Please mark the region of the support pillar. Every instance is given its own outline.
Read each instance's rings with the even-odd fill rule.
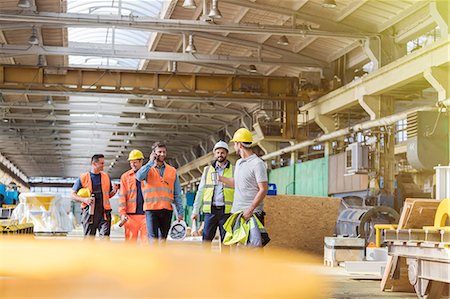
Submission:
[[[369,115],[371,120],[374,120],[380,118],[381,108],[381,96],[371,96],[363,95],[358,98],[358,101],[360,105]]]
[[[297,139],[298,119],[298,106],[297,101],[286,101],[288,102],[284,102],[284,107],[285,121],[283,133],[283,137],[289,139]]]
[[[377,158],[375,162],[376,171],[379,175],[383,177],[384,181],[384,190],[389,194],[393,194],[394,190],[395,161],[395,137],[394,130],[390,128],[385,127],[385,131],[380,134],[377,145]],[[380,105],[379,113],[380,117],[388,116],[394,114],[394,98],[386,96],[381,96],[380,103],[382,100],[382,105]],[[384,141],[383,144],[380,141],[382,136]]]
[[[395,34],[392,29],[389,29],[384,32],[378,37],[369,39],[365,41],[363,49],[373,63],[374,65],[374,70],[375,70],[392,62],[405,55],[406,55],[406,44],[400,44],[396,43],[394,38]]]
[[[315,119],[316,124],[323,130],[325,134],[330,133],[336,130],[336,127],[334,119],[330,117],[323,115],[318,115]],[[332,151],[331,144],[332,143],[328,141],[324,143],[324,157],[328,157]]]
[[[448,71],[442,68],[437,67],[433,67],[428,69],[424,72],[424,77],[430,84],[438,93],[438,101],[444,101],[450,97],[450,83]]]

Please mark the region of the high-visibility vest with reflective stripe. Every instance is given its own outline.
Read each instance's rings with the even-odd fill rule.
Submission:
[[[136,213],[137,203],[137,193],[136,178],[134,170],[130,170],[122,174],[120,181],[119,206],[118,210],[121,215],[131,213],[131,214]],[[144,190],[145,185],[144,182],[140,182],[141,186],[141,190]]]
[[[101,172],[100,171],[101,177],[101,187],[102,191],[103,205],[105,210],[111,210],[110,200],[110,193],[111,187],[110,183],[110,178],[107,173]],[[90,175],[90,173],[91,172],[81,173],[80,178],[81,184],[83,188],[87,188],[90,190],[91,194],[93,193],[92,182]],[[81,208],[85,208],[87,206],[85,203],[81,203]]]
[[[160,176],[159,170],[155,167],[151,167],[148,173],[146,180],[147,182],[144,188],[143,194],[144,198],[144,210],[163,210],[161,209],[173,210],[172,205],[174,198],[174,186],[176,178],[176,169],[166,163],[163,177]]]
[[[212,200],[214,195],[214,185],[213,185],[211,173],[216,171],[213,166],[207,166],[204,171],[207,171],[206,179],[203,191],[203,195],[202,202],[203,206],[202,211],[205,213],[211,213]],[[225,207],[225,213],[231,213],[231,208],[233,203],[234,195],[234,189],[229,187],[223,186],[223,191]],[[229,166],[224,169],[223,176],[227,178],[233,178],[233,171],[231,163]]]

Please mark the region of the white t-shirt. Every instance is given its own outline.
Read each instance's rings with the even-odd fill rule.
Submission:
[[[231,213],[235,213],[241,210],[245,211],[250,206],[259,190],[257,183],[268,182],[267,171],[266,166],[263,160],[253,154],[245,159],[241,158],[236,163],[234,174],[235,187],[234,200]],[[258,212],[263,210],[263,200],[257,208],[256,208],[254,212]]]

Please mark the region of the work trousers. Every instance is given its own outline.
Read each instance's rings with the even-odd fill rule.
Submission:
[[[145,212],[147,229],[149,242],[153,239],[165,239],[167,238],[170,227],[172,216],[173,211],[165,209],[159,210],[146,210]]]
[[[146,222],[146,215],[144,214],[141,215],[138,214],[134,215],[128,215],[128,219],[126,223],[124,224],[125,236],[125,240],[135,242],[137,242],[138,236],[139,234],[142,243],[147,243],[148,237]]]
[[[223,206],[217,207],[212,205],[211,209],[211,213],[204,213],[204,227],[202,235],[202,241],[212,241],[216,234],[217,228],[219,228],[221,241],[222,243],[226,232],[223,227],[225,223],[230,215],[225,213],[225,207]]]
[[[81,221],[83,228],[84,236],[95,236],[98,229],[100,238],[109,237],[110,233],[111,223],[111,210],[107,210],[103,213],[96,213],[95,212],[91,220],[91,215],[89,215],[89,206],[87,206],[81,210]]]

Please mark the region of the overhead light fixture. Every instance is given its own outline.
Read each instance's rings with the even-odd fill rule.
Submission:
[[[282,35],[278,41],[277,42],[278,45],[282,45],[285,46],[289,45],[289,41],[285,35]]]
[[[194,0],[184,0],[184,2],[182,6],[184,8],[190,9],[194,9],[197,8],[197,7]]]
[[[222,18],[222,16],[218,8],[218,0],[212,0],[211,5],[211,9],[209,14],[207,15],[211,18],[214,19],[218,19]]]
[[[172,64],[172,70],[171,68],[172,72],[177,72],[177,61],[173,61]]]
[[[31,0],[19,0],[17,6],[20,8],[31,8],[32,6]]]
[[[253,65],[249,65],[249,67],[248,71],[251,73],[256,73],[257,71],[257,70],[256,66],[252,64]]]
[[[335,0],[323,0],[322,7],[327,8],[335,8],[337,5]]]
[[[141,119],[145,119],[146,118],[145,113],[141,113],[140,116]]]
[[[32,33],[28,40],[28,43],[32,45],[36,45],[39,44],[39,40],[37,36],[37,32],[35,26],[33,26],[32,29]]]
[[[194,35],[190,34],[188,40],[188,44],[185,50],[188,53],[192,53],[192,54],[197,52],[197,51],[193,43],[193,36]]]
[[[151,99],[148,104],[148,108],[154,108],[155,106],[154,105],[154,101],[155,100]]]

